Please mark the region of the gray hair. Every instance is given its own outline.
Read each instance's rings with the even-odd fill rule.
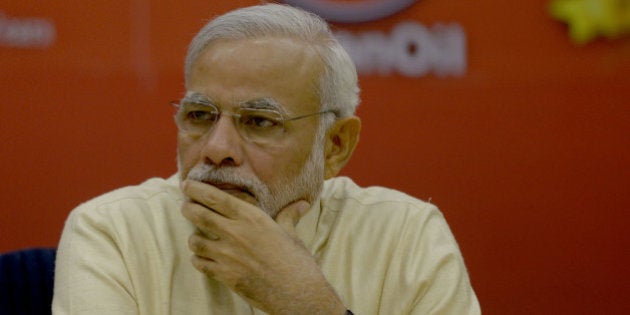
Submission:
[[[213,41],[220,39],[248,39],[269,36],[280,36],[303,41],[313,47],[324,63],[324,70],[319,80],[317,93],[320,99],[321,110],[333,110],[338,117],[346,117],[354,114],[359,103],[359,91],[356,67],[347,53],[335,37],[327,23],[317,15],[287,5],[273,4],[272,3],[238,9],[227,13],[212,20],[199,31],[190,44],[185,61],[185,77],[187,87],[189,81],[193,64],[202,50]],[[335,118],[331,115],[323,115],[331,117],[330,121],[324,117],[324,125],[329,125]]]

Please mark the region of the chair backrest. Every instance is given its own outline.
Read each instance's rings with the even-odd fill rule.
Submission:
[[[21,314],[51,314],[51,306],[53,291],[54,263],[56,255],[56,249],[52,248],[32,248],[6,253],[0,255],[0,314],[4,315]]]

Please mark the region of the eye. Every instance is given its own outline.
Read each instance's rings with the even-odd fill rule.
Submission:
[[[193,102],[185,102],[180,109],[179,116],[180,121],[186,124],[202,125],[206,125],[214,123],[218,119],[219,113],[215,107],[204,104]]]
[[[212,111],[204,110],[191,110],[185,112],[185,119],[188,121],[195,123],[202,123],[213,122],[215,121],[217,117],[217,113]]]
[[[281,119],[278,113],[272,112],[265,112],[259,111],[257,112],[245,112],[241,114],[241,119],[240,123],[245,127],[252,129],[256,129],[261,130],[272,129],[281,125]]]

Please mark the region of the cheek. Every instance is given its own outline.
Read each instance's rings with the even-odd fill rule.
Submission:
[[[282,168],[283,163],[282,158],[282,154],[273,154],[273,152],[258,152],[250,150],[247,155],[250,169],[252,173],[260,180],[266,184],[270,184],[275,183],[276,180],[283,171]]]
[[[259,179],[267,184],[276,185],[284,183],[288,180],[292,180],[299,175],[310,154],[310,146],[307,148],[303,148],[303,143],[293,143],[290,145],[284,145],[274,149],[263,152],[255,152],[248,156],[253,170]]]
[[[178,159],[180,170],[179,170],[181,175],[186,176],[190,169],[195,166],[198,162],[200,156],[199,151],[199,146],[196,141],[194,141],[187,137],[185,137],[178,133]]]

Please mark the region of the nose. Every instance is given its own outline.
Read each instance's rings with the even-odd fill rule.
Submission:
[[[202,150],[203,157],[206,163],[217,166],[237,166],[241,165],[243,161],[242,140],[234,123],[233,118],[227,115],[222,115],[213,127],[205,136],[206,137],[203,149]]]

